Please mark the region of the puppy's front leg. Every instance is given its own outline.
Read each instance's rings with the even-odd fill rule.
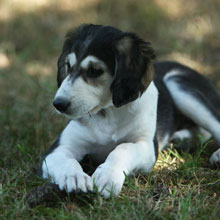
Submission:
[[[92,191],[93,189],[93,185],[92,178],[85,173],[76,158],[74,154],[70,151],[69,151],[67,146],[59,146],[56,150],[47,156],[45,158],[42,162],[42,177],[50,179],[51,181],[59,186],[60,190],[64,190],[64,189],[68,192],[73,192],[71,191],[80,192],[85,192]]]
[[[119,194],[122,188],[125,178],[125,174],[128,175],[132,173],[136,173],[141,170],[144,172],[150,172],[154,165],[156,161],[156,156],[154,148],[154,144],[152,140],[152,142],[146,142],[142,141],[135,143],[124,143],[119,145],[110,153],[105,162],[98,167],[94,173],[92,177],[95,181],[95,185],[98,187],[98,191],[107,199],[111,194],[115,195],[115,196]]]
[[[70,121],[69,123],[55,143],[51,147],[45,154],[42,161],[41,168],[41,174],[43,178],[48,178],[54,183],[58,185],[61,190],[65,189],[67,192],[76,191],[88,192],[93,190],[93,183],[92,178],[85,173],[79,163],[89,152],[88,142],[84,135],[88,133],[86,128],[74,121]]]

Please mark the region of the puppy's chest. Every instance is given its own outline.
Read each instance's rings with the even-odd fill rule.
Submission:
[[[146,125],[145,121],[141,120],[142,118],[142,114],[138,114],[138,115],[133,114],[128,111],[128,109],[120,109],[122,110],[117,110],[117,113],[110,111],[106,113],[106,117],[100,117],[94,118],[91,122],[89,126],[90,133],[91,135],[92,133],[94,142],[96,145],[105,146],[105,147],[109,145],[113,147],[125,142],[132,142],[138,135],[143,129],[146,130],[144,125]]]
[[[127,124],[122,121],[118,119],[118,120],[115,119],[111,121],[107,120],[98,121],[93,127],[92,132],[94,134],[94,138],[97,144],[102,145],[115,145],[122,141],[122,139],[125,139],[129,130]]]
[[[92,145],[90,149],[91,151],[91,155],[95,161],[101,162],[105,160],[107,156],[111,151],[115,149],[116,146],[124,142],[127,142],[127,137],[128,129],[124,124],[123,126],[123,122],[117,122],[119,123],[114,122],[114,120],[110,122],[106,120],[105,120],[101,122],[96,122],[96,124],[93,128],[92,133],[91,133],[93,137]]]

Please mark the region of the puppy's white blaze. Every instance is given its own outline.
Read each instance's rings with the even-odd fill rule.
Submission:
[[[95,87],[90,85],[83,80],[82,77],[80,77],[76,79],[73,85],[72,92],[73,95],[72,98],[73,103],[75,98],[79,99],[79,101],[82,100],[86,100],[87,103],[95,103],[99,104],[98,103],[99,94],[103,91],[100,91],[98,87]]]
[[[71,53],[67,56],[66,60],[67,58],[67,61],[69,61],[71,68],[74,64],[75,66],[75,64],[77,60],[76,55],[73,51],[73,53]]]
[[[95,86],[87,83],[80,77],[76,80],[73,86],[73,90],[72,90],[75,95],[71,100],[74,104],[74,102],[78,102],[80,105],[80,102],[86,104],[87,108],[87,112],[94,113],[107,105],[108,105],[111,100],[111,94],[110,89],[105,89],[108,88],[108,85],[111,80],[110,75],[106,74],[102,76],[103,82],[103,84],[98,86],[99,85]]]
[[[64,97],[68,98],[69,92],[70,90],[71,92],[71,87],[72,89],[71,84],[70,75],[68,75],[63,81],[60,87],[57,91],[55,96],[55,100],[57,97]]]
[[[90,63],[96,63],[100,65],[101,67],[105,68],[105,63],[104,65],[103,61],[99,60],[97,57],[89,55],[90,56],[88,56],[82,60],[81,64],[80,65],[82,68],[87,69],[89,67]]]

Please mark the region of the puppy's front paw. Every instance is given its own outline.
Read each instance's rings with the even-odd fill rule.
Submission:
[[[68,161],[68,159],[61,164],[53,164],[48,161],[48,164],[44,163],[43,166],[43,178],[50,178],[52,182],[58,185],[61,191],[65,189],[68,192],[73,192],[71,191],[80,192],[84,192],[93,191],[93,183],[92,178],[85,173],[83,171],[81,167],[77,164],[76,165],[76,161],[69,159]]]
[[[210,163],[215,166],[220,166],[220,149],[217,150],[217,151],[213,153],[210,159]]]
[[[111,194],[112,195],[116,196],[120,193],[125,179],[125,175],[121,169],[113,168],[110,167],[105,165],[106,164],[101,164],[96,170],[92,176],[93,179],[96,187],[98,188],[98,192],[100,192],[105,198],[109,198]]]
[[[67,172],[59,177],[57,183],[62,191],[64,189],[68,192],[70,192],[75,191],[76,193],[81,192],[87,193],[89,191],[93,191],[93,185],[92,178],[85,173],[84,172],[74,171],[70,171],[72,172]]]

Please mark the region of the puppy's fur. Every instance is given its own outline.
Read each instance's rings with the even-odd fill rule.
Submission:
[[[68,117],[70,121],[64,130],[44,156],[41,165],[41,174],[43,178],[50,178],[54,183],[58,184],[61,190],[86,192],[93,191],[95,185],[103,196],[107,198],[112,194],[117,196],[122,188],[126,175],[135,174],[142,172],[146,173],[151,171],[157,159],[158,149],[163,149],[171,140],[176,139],[190,138],[192,134],[192,129],[196,129],[206,135],[206,140],[213,135],[220,144],[220,99],[215,89],[208,80],[190,68],[174,62],[166,62],[152,63],[155,57],[154,52],[149,43],[141,39],[133,33],[123,32],[113,27],[89,24],[83,25],[68,33],[64,44],[62,53],[58,61],[58,74],[57,79],[59,88],[54,99],[54,105],[58,112]],[[79,163],[86,155],[90,155],[100,164],[91,177],[86,174]],[[220,148],[209,158],[212,164],[220,164]]]

